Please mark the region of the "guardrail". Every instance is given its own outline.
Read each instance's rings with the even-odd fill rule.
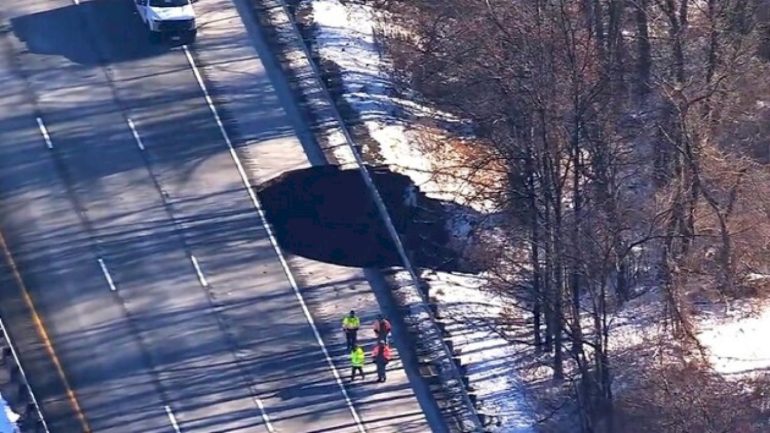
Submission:
[[[432,361],[438,366],[444,389],[454,407],[454,415],[463,432],[483,432],[484,428],[471,398],[465,386],[466,382],[454,357],[454,353],[443,338],[443,333],[437,324],[435,313],[431,307],[428,295],[424,285],[411,262],[384,202],[360,154],[353,138],[328,89],[323,81],[320,69],[314,61],[294,18],[284,0],[272,0],[281,9],[294,37],[299,43],[303,55],[311,69],[313,80],[328,103],[333,119],[338,125],[348,147],[354,158],[359,171],[376,204],[377,208],[396,247],[403,266],[409,273],[412,287],[418,295],[421,301],[413,306],[412,314],[428,319],[419,321],[429,327],[424,334],[435,338],[432,349],[442,353]]]
[[[41,408],[30,386],[28,379],[4,322],[0,318],[0,330],[2,333],[0,343],[0,368],[4,368],[8,371],[9,375],[10,384],[17,386],[16,393],[13,399],[17,406],[22,405],[24,409],[15,411],[20,413],[21,417],[20,426],[22,433],[51,433],[43,416]]]

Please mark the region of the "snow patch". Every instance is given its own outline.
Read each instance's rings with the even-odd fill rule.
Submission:
[[[512,360],[517,357],[517,348],[504,339],[499,332],[499,325],[504,313],[502,306],[508,304],[504,298],[482,290],[484,279],[474,275],[439,272],[435,272],[424,276],[440,306],[446,321],[456,348],[460,349],[462,362],[468,366],[469,379],[482,405],[482,411],[494,414],[501,418],[501,423],[498,433],[533,433],[532,409],[526,406],[522,385],[517,378],[516,365]]]
[[[765,308],[755,315],[727,320],[720,320],[712,319],[704,321],[701,325],[701,330],[699,337],[700,342],[708,349],[710,361],[715,371],[726,376],[747,375],[770,372],[770,345],[766,344],[768,333],[770,329],[770,308]]]
[[[314,40],[318,52],[323,59],[335,63],[339,68],[344,89],[343,96],[360,117],[368,133],[377,143],[379,156],[392,170],[409,176],[424,192],[435,198],[472,206],[480,211],[488,211],[494,207],[491,202],[469,202],[463,198],[475,192],[464,177],[470,173],[470,169],[457,168],[462,165],[457,154],[450,149],[439,152],[424,152],[422,148],[427,140],[433,146],[441,147],[446,144],[448,137],[441,137],[428,133],[427,129],[405,124],[398,114],[407,111],[447,122],[460,122],[447,113],[441,113],[394,95],[392,81],[387,73],[388,60],[382,57],[377,45],[375,12],[370,6],[353,4],[346,5],[337,0],[313,0],[312,7],[315,27]],[[335,156],[346,164],[351,162],[351,155],[335,152]],[[435,175],[440,172],[446,172],[449,166],[462,175]]]
[[[0,433],[19,433],[19,429],[16,423],[20,421],[20,416],[13,411],[8,404],[3,398],[0,394]]]

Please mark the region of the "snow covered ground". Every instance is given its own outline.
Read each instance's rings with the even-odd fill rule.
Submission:
[[[415,181],[418,185],[428,180],[431,167],[412,149],[405,145],[408,139],[404,125],[390,124],[383,121],[388,112],[388,105],[392,103],[386,96],[388,87],[387,77],[380,69],[380,57],[375,44],[371,9],[365,6],[353,5],[345,5],[336,0],[312,0],[313,20],[316,26],[316,32],[314,36],[316,47],[323,59],[332,61],[339,66],[345,89],[345,98],[364,120],[370,135],[382,145],[381,151],[384,159],[393,164],[400,166],[408,166],[415,171],[420,173]],[[342,155],[343,161],[348,156]]]
[[[375,37],[376,20],[370,7],[361,5],[347,4],[337,0],[312,0],[313,21],[316,27],[314,42],[322,58],[339,65],[345,89],[345,99],[354,109],[362,120],[369,135],[377,142],[379,158],[396,171],[409,176],[422,190],[434,198],[458,202],[478,208],[479,202],[465,203],[463,198],[472,194],[472,187],[464,179],[461,161],[452,145],[445,136],[437,135],[437,131],[405,124],[398,114],[407,111],[418,117],[441,118],[443,122],[459,124],[459,120],[446,113],[437,112],[395,95],[387,71],[390,65],[378,49]],[[430,156],[422,150],[424,146],[431,146]],[[344,161],[350,156],[338,155]],[[490,207],[489,202],[480,205]]]
[[[13,411],[8,405],[7,403],[0,394],[0,433],[18,433],[19,431],[16,425],[19,419],[19,415],[13,412]]]
[[[305,5],[310,4],[313,23],[315,48],[324,60],[336,63],[339,68],[344,88],[344,98],[357,113],[368,133],[377,143],[378,158],[393,170],[409,176],[428,196],[465,205],[471,204],[479,212],[490,212],[492,208],[488,203],[463,203],[471,187],[456,177],[435,175],[458,163],[452,143],[443,147],[432,144],[428,153],[423,145],[426,132],[398,120],[396,115],[405,108],[429,116],[437,114],[446,119],[446,114],[436,113],[393,95],[387,73],[388,65],[376,44],[377,21],[373,10],[367,6],[347,3],[337,0],[305,0]],[[495,431],[502,433],[533,433],[534,410],[528,405],[514,360],[518,349],[503,340],[491,325],[500,317],[505,300],[480,288],[484,283],[480,276],[428,271],[422,274],[443,309],[454,321],[448,326],[469,370],[470,378],[485,412],[498,414],[502,421]],[[770,324],[770,307],[750,315],[728,315],[716,313],[697,317],[700,341],[707,348],[714,370],[726,375],[735,375],[770,370],[770,345],[764,344]],[[649,290],[646,295],[632,301],[613,319],[612,351],[618,354],[635,352],[634,348],[660,337],[659,296],[658,290]],[[467,236],[468,224],[459,224],[452,229],[458,239]],[[349,154],[343,152],[337,155],[343,163],[351,162]],[[616,385],[622,387],[622,376]]]
[[[770,345],[764,343],[770,333],[770,302],[753,299],[733,301],[727,306],[723,304],[710,304],[701,307],[693,316],[697,339],[704,349],[709,363],[713,371],[728,379],[744,379],[770,373]],[[662,296],[659,290],[650,290],[644,295],[629,302],[612,320],[611,350],[617,354],[647,345],[652,345],[663,336]]]
[[[700,322],[700,332],[698,336],[701,343],[708,349],[709,359],[715,371],[728,377],[741,377],[764,373],[770,373],[770,347],[767,343],[767,338],[770,333],[770,308],[766,305],[757,308],[750,303],[741,303],[728,312],[720,312],[703,317]]]
[[[460,349],[462,362],[468,366],[469,378],[482,404],[482,411],[497,414],[501,419],[500,432],[515,433],[528,433],[533,431],[531,412],[522,393],[522,385],[519,381],[514,360],[518,356],[517,349],[500,336],[498,325],[506,300],[480,289],[485,281],[477,276],[464,274],[452,274],[444,272],[429,272],[424,275],[425,281],[429,283],[433,294],[440,302],[444,316],[449,318],[447,328],[451,332],[455,347]]]

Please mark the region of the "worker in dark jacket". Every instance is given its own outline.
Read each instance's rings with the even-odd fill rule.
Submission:
[[[383,341],[379,341],[372,351],[371,355],[374,362],[376,366],[378,378],[377,382],[386,382],[386,366],[392,358],[392,352],[390,347]]]

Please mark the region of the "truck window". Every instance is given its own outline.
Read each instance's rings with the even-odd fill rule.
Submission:
[[[177,7],[184,6],[189,4],[189,0],[149,0],[149,6],[154,7]]]

